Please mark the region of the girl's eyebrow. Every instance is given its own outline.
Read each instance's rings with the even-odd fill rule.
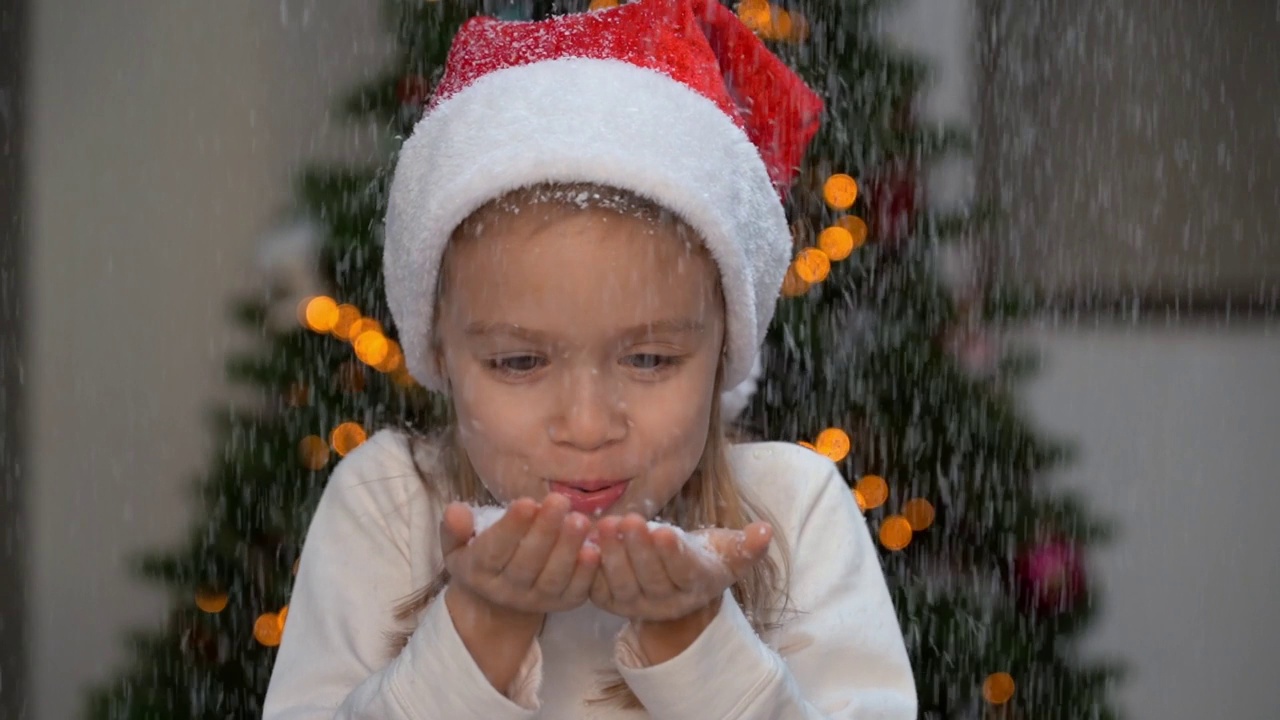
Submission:
[[[681,335],[698,334],[705,330],[705,322],[692,318],[660,320],[639,324],[625,329],[619,334],[623,337],[632,337],[659,334]],[[504,335],[533,342],[543,342],[551,339],[550,334],[511,323],[476,321],[467,325],[465,332],[467,336],[481,336]]]

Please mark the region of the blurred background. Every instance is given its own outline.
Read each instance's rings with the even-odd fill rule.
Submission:
[[[1025,402],[1044,429],[1077,442],[1082,454],[1053,481],[1082,490],[1121,530],[1092,563],[1104,608],[1086,647],[1130,663],[1119,695],[1129,718],[1274,718],[1280,574],[1272,523],[1280,516],[1280,95],[1280,4],[1272,0],[905,0],[885,17],[883,32],[931,61],[933,77],[921,109],[930,118],[964,122],[980,139],[973,157],[934,168],[929,179],[930,202],[960,204],[982,191],[997,195],[1012,216],[974,252],[1052,287],[1066,300],[1019,331],[1045,353]],[[228,351],[247,341],[226,314],[230,299],[255,285],[266,238],[279,230],[299,165],[325,158],[365,160],[385,151],[380,130],[332,124],[329,110],[338,94],[378,70],[389,44],[377,0],[182,1],[0,0],[0,462],[0,718],[55,720],[77,716],[81,688],[111,676],[125,656],[126,629],[162,621],[165,597],[127,572],[127,558],[142,549],[179,541],[193,509],[189,486],[214,448],[204,420],[211,405],[231,396],[222,369]]]

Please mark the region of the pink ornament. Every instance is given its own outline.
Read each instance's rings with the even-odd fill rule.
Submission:
[[[977,379],[986,378],[995,374],[1000,358],[1000,347],[990,334],[980,329],[969,329],[958,326],[946,332],[942,340],[945,350],[955,358],[959,366],[970,376]]]
[[[1016,560],[1015,579],[1020,602],[1027,608],[1043,614],[1056,614],[1072,611],[1085,593],[1085,577],[1081,551],[1075,543],[1065,540],[1052,540],[1025,549]]]

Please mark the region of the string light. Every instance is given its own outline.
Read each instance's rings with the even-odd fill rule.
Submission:
[[[360,333],[356,338],[353,344],[357,357],[367,365],[375,366],[384,361],[389,351],[389,345],[387,339],[381,332],[371,330]]]
[[[298,303],[295,310],[298,324],[302,327],[309,328],[306,316],[306,308],[314,297],[315,296],[308,296],[301,299]]]
[[[858,482],[855,488],[862,496],[868,509],[879,507],[887,501],[888,495],[888,488],[887,483],[883,477],[876,475],[864,475]]]
[[[319,333],[326,333],[332,330],[337,323],[339,318],[338,305],[332,298],[325,296],[318,296],[310,299],[306,304],[304,313],[306,326],[313,331]]]
[[[328,443],[322,438],[316,435],[308,435],[301,440],[298,445],[299,458],[303,467],[312,471],[317,471],[325,467],[329,461],[330,453]]]
[[[384,359],[380,362],[373,365],[375,369],[381,372],[390,374],[400,371],[404,366],[404,357],[403,352],[399,344],[393,340],[387,339],[387,351]]]
[[[267,647],[275,647],[279,645],[282,637],[282,624],[277,613],[263,613],[256,619],[253,630],[254,638],[261,644]]]
[[[888,549],[894,551],[902,550],[910,543],[912,535],[911,525],[906,518],[900,515],[894,515],[885,519],[881,525],[879,535],[882,544]]]
[[[923,498],[914,498],[906,502],[903,506],[902,513],[909,523],[913,531],[920,532],[932,525],[935,517],[935,509],[929,501]]]
[[[854,240],[852,234],[845,228],[834,225],[823,230],[820,234],[818,240],[818,246],[821,251],[828,256],[831,261],[839,261],[848,258],[854,248]]]
[[[988,675],[983,684],[983,696],[990,704],[1001,705],[1008,702],[1013,696],[1016,688],[1014,680],[1008,672],[998,672]]]
[[[377,321],[372,318],[366,317],[361,317],[352,322],[348,330],[348,339],[358,340],[361,335],[367,332],[374,332],[383,333],[383,328]]]
[[[826,278],[830,271],[830,258],[820,249],[811,247],[803,250],[799,253],[792,264],[798,277],[807,283],[812,284],[820,282]]]
[[[330,436],[330,444],[335,452],[341,456],[345,456],[361,444],[367,440],[367,434],[361,425],[355,422],[347,421],[334,428]]]
[[[846,174],[833,174],[824,182],[823,195],[825,200],[830,207],[835,210],[846,210],[852,206],[858,197],[858,185],[854,178]]]
[[[815,446],[818,452],[835,462],[839,462],[847,456],[851,448],[851,441],[847,433],[837,428],[829,428],[822,431],[816,439]]]
[[[853,243],[853,248],[855,250],[865,244],[868,234],[868,228],[866,223],[862,218],[852,215],[847,215],[838,219],[834,224],[850,233]]]
[[[808,449],[817,453],[817,449],[815,445],[809,442],[801,440],[802,441],[797,441],[797,444]]]
[[[618,0],[592,0],[589,6],[589,11],[594,11],[608,9],[618,7]]]
[[[282,635],[285,628],[287,617],[289,610],[289,605],[285,604],[277,614],[277,622]]]
[[[350,340],[351,336],[350,332],[353,324],[361,319],[362,315],[358,309],[354,305],[348,304],[342,304],[338,306],[338,319],[331,331],[334,336],[343,340]]]
[[[797,297],[806,293],[812,285],[804,280],[797,274],[794,262],[788,269],[784,278],[782,288],[782,295],[785,297]]]
[[[865,497],[863,495],[856,487],[852,492],[856,503],[859,509],[864,512],[868,509]]]
[[[755,32],[759,32],[772,24],[772,10],[767,0],[743,0],[738,7],[738,14],[743,23]]]
[[[228,603],[228,593],[210,588],[200,588],[196,590],[195,601],[198,608],[204,612],[212,614],[218,613],[225,609]]]

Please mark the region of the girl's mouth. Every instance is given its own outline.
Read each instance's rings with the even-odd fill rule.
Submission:
[[[598,517],[621,498],[630,483],[629,479],[620,481],[550,481],[551,491],[565,496],[570,502],[571,510],[593,517]]]

